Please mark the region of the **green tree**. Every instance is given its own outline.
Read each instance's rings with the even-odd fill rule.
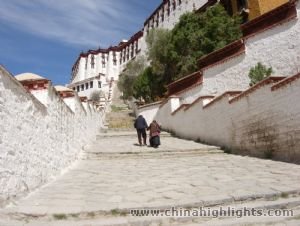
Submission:
[[[230,17],[221,4],[217,4],[210,8],[205,12],[201,14],[187,13],[181,16],[179,23],[177,23],[172,31],[170,42],[171,42],[171,52],[169,54],[176,63],[176,70],[173,76],[176,79],[189,74],[197,70],[197,60],[201,57],[221,48],[234,41],[240,38],[242,35],[240,28],[241,19],[238,17]]]
[[[252,86],[264,79],[270,76],[273,72],[273,71],[272,67],[268,68],[260,62],[258,62],[257,65],[251,68],[248,75],[250,79],[250,84],[248,85]]]
[[[156,101],[160,94],[159,80],[157,75],[153,73],[153,71],[152,67],[147,67],[137,78],[134,83],[134,97],[137,99],[143,100],[147,103],[154,101]]]
[[[151,66],[153,70],[154,73],[163,75],[165,71],[165,65],[170,61],[169,52],[169,48],[171,33],[169,30],[163,29],[151,29],[149,33],[146,38],[146,41],[148,49],[148,58],[151,62]]]
[[[133,87],[133,95],[136,99],[143,100],[147,103],[151,101],[151,90],[150,86],[151,82],[151,77],[150,79],[151,74],[150,72],[151,68],[147,68],[144,72],[139,75],[135,81]]]
[[[144,57],[140,57],[135,60],[131,61],[126,65],[126,69],[121,73],[119,79],[118,84],[117,84],[120,91],[123,92],[123,98],[126,99],[131,99],[129,98],[133,97],[133,85],[136,79],[141,72],[145,69],[146,65],[146,60]]]

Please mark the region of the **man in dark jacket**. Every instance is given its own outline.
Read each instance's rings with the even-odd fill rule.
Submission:
[[[143,144],[146,145],[146,140],[147,136],[146,134],[146,130],[148,126],[146,121],[142,115],[139,115],[137,119],[135,120],[134,127],[135,127],[137,131],[138,139],[140,146],[142,145],[142,141],[141,137],[143,137]]]

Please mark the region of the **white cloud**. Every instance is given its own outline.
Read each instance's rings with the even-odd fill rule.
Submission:
[[[141,7],[141,4],[147,5],[147,3],[141,3],[134,0],[43,0],[0,0],[0,19],[7,24],[23,31],[54,40],[69,44],[73,44],[91,47],[97,47],[100,45],[106,47],[111,44],[117,44],[120,39],[127,38],[135,32],[142,28],[143,22],[146,17],[139,12],[136,7]]]

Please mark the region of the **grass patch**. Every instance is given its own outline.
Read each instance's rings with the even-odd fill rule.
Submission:
[[[285,192],[281,193],[280,197],[281,195],[281,198],[288,198],[289,196],[289,194]]]
[[[70,216],[74,218],[78,218],[79,216],[79,214],[70,214]]]
[[[225,146],[221,146],[223,147],[220,147],[222,151],[223,149],[224,153],[228,154],[232,154],[232,150],[229,148]]]
[[[113,209],[112,211],[111,209],[111,214],[114,216],[127,216],[127,212],[118,210],[119,209]]]
[[[93,218],[95,217],[95,213],[93,212],[89,212],[88,211],[87,216]]]
[[[177,136],[175,132],[171,131],[170,134],[172,137],[177,137]]]
[[[194,141],[197,143],[203,143],[201,139],[199,138]]]
[[[267,159],[272,159],[274,156],[274,151],[272,150],[266,150],[264,153],[264,158]]]
[[[277,195],[272,197],[268,200],[272,201],[275,201],[279,199],[279,195],[278,197]]]
[[[206,145],[210,145],[209,142],[206,141],[201,139],[202,138],[196,138],[198,139],[194,140],[194,142]]]
[[[111,105],[111,108],[112,112],[119,112],[123,110],[124,108],[113,105]]]
[[[58,220],[62,220],[67,219],[67,218],[66,214],[53,214],[54,219]]]
[[[115,216],[120,214],[120,211],[117,209],[112,209],[111,212],[112,215]]]
[[[123,216],[127,216],[127,213],[125,212],[121,212],[120,215]]]

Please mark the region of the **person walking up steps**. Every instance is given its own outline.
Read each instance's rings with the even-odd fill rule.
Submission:
[[[137,119],[135,121],[134,126],[137,131],[139,145],[142,146],[142,137],[143,139],[143,144],[146,145],[147,145],[146,140],[147,137],[146,130],[148,127],[147,123],[143,116],[141,115],[139,115]]]
[[[153,121],[150,125],[147,130],[150,130],[149,134],[150,138],[149,143],[150,141],[150,146],[156,148],[160,145],[160,131],[161,129],[159,125],[156,121],[157,120],[153,120]]]

